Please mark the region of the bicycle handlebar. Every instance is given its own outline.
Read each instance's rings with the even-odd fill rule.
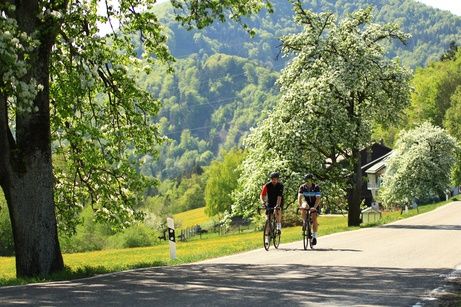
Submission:
[[[262,205],[257,207],[258,214],[260,214],[260,210],[263,209],[267,209],[268,206],[266,205]],[[280,210],[282,209],[281,206],[277,205],[274,207],[272,208],[275,209]]]
[[[296,212],[299,213],[300,210],[308,211],[309,213],[313,210],[310,209],[314,209],[316,213],[317,211],[317,209],[313,207],[309,207],[307,208],[299,207],[299,205]]]

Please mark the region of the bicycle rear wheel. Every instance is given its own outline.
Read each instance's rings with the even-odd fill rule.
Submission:
[[[263,229],[263,245],[266,251],[268,251],[270,246],[270,240],[271,228],[270,221],[268,218],[265,223],[265,225]]]

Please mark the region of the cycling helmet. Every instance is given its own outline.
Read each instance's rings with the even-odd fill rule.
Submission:
[[[305,177],[303,177],[304,181],[306,181],[310,179],[310,180],[314,180],[315,178],[315,176],[311,173],[309,173],[303,176]]]
[[[270,178],[272,179],[275,178],[279,178],[280,176],[279,172],[274,172],[270,174]]]

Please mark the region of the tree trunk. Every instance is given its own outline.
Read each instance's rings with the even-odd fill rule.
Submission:
[[[52,273],[62,270],[64,266],[58,239],[53,194],[53,178],[50,160],[42,154],[37,152],[35,156],[31,157],[27,164],[27,172],[19,175],[15,174],[12,177],[9,185],[4,189],[9,209],[14,238],[16,262],[16,271],[17,277],[47,276]]]
[[[17,277],[32,277],[36,276],[45,277],[64,268],[63,261],[58,240],[54,198],[54,182],[51,156],[49,62],[51,51],[59,27],[49,18],[42,22],[38,18],[41,9],[37,0],[33,1],[20,1],[16,3],[15,17],[20,30],[37,38],[39,42],[38,46],[27,55],[20,56],[19,60],[24,60],[28,62],[27,73],[21,80],[27,84],[33,84],[32,80],[43,86],[32,102],[25,100],[20,94],[16,98],[16,105],[24,107],[16,110],[16,128],[14,134],[10,127],[7,103],[7,94],[0,92],[0,184],[6,197],[12,227],[15,249]]]
[[[354,164],[354,174],[352,180],[352,185],[351,189],[349,193],[348,202],[348,226],[359,226],[361,222],[360,219],[360,212],[361,214],[360,206],[362,199],[362,188],[363,180],[362,182],[361,159],[360,151],[354,148],[353,153],[351,158]]]

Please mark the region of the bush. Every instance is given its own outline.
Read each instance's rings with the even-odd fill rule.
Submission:
[[[0,256],[10,256],[14,255],[14,244],[11,225],[9,217],[8,211],[5,204],[0,201]]]
[[[297,212],[296,213],[297,205],[298,204],[291,206],[283,211],[282,221],[283,227],[287,227],[296,226],[302,225],[301,213]]]
[[[126,229],[121,232],[114,235],[109,238],[107,243],[106,248],[127,248],[138,247],[151,246],[158,242],[158,234],[153,230],[143,224],[137,224]]]
[[[96,223],[94,220],[93,212],[91,207],[86,207],[83,211],[80,217],[82,218],[83,222],[82,224],[77,226],[76,233],[74,236],[60,236],[60,243],[62,251],[66,253],[84,252],[89,251],[100,250],[104,248],[108,237],[114,234],[109,225]]]

